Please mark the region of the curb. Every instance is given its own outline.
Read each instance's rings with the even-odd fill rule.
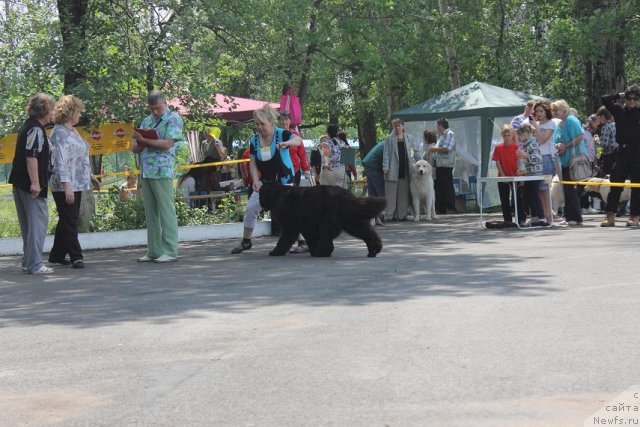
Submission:
[[[105,232],[79,233],[79,239],[82,250],[120,248],[120,247],[143,246],[147,245],[147,233],[146,229]],[[178,238],[179,242],[242,238],[244,223],[232,223],[230,224],[219,224],[195,226],[182,226],[178,228]],[[0,238],[0,256],[22,255],[22,238]],[[254,230],[254,238],[271,234],[271,221],[258,221]],[[53,244],[54,235],[46,235],[44,247],[44,252],[49,252]]]

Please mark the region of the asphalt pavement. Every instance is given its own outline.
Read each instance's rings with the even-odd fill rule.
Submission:
[[[621,219],[614,230],[597,227],[601,216],[588,216],[584,226],[523,231],[480,229],[477,215],[454,215],[428,223],[394,223],[378,228],[385,248],[377,258],[367,258],[364,242],[341,235],[332,258],[319,259],[300,254],[277,258],[267,256],[276,238],[255,238],[253,249],[237,256],[229,253],[238,240],[222,240],[181,244],[178,262],[167,264],[135,263],[145,248],[86,251],[83,271],[57,266],[50,277],[22,274],[18,257],[0,257],[0,426],[580,426],[621,392],[640,383],[640,306],[639,256],[640,229],[627,229]]]

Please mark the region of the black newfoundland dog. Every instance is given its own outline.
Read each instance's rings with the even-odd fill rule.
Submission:
[[[334,249],[333,241],[343,230],[355,237],[362,239],[367,245],[369,257],[375,257],[382,249],[381,239],[371,226],[370,220],[381,213],[386,206],[386,199],[378,197],[357,198],[349,191],[336,186],[295,187],[278,184],[264,184],[259,191],[259,200],[263,209],[273,211],[282,225],[282,231],[276,246],[268,255],[275,256],[286,255],[299,234],[303,235],[310,250],[311,256],[322,257],[330,257]]]

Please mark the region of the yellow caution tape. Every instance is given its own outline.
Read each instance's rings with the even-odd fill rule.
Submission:
[[[594,186],[600,186],[621,187],[636,188],[640,188],[640,183],[618,183],[602,182],[580,181],[558,181],[559,184],[571,185]]]
[[[245,163],[250,161],[250,159],[241,159],[237,160],[233,160],[216,162],[202,164],[190,165],[186,165],[175,167],[179,171],[205,167],[227,165],[234,164]],[[101,178],[121,176],[127,176],[131,174],[139,175],[140,170],[135,169],[133,170],[116,172],[105,174],[96,175],[97,178]],[[0,188],[11,188],[13,184],[1,184]]]

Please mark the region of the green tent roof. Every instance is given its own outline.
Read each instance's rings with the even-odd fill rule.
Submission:
[[[475,81],[464,86],[392,114],[392,118],[400,118],[406,121],[436,120],[441,117],[452,118],[482,116],[500,117],[520,114],[528,100],[533,99],[547,100],[546,98],[495,86],[485,83]]]

